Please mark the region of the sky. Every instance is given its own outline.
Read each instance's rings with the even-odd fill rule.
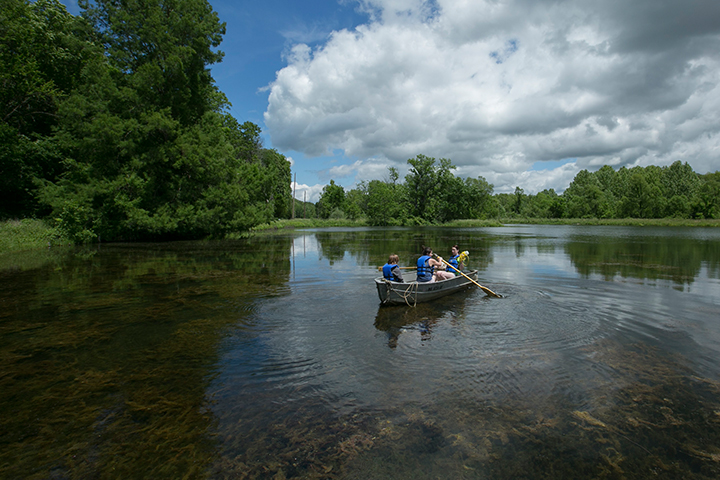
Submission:
[[[561,193],[581,169],[595,171],[605,164],[617,168],[688,162],[697,173],[720,171],[720,0],[317,0],[302,2],[295,0],[209,0],[228,30],[220,49],[226,53],[222,63],[212,66],[213,78],[231,102],[230,113],[241,122],[250,121],[261,126],[264,146],[275,149],[291,159],[297,198],[315,202],[330,179],[349,190],[362,180],[388,179],[388,167],[396,167],[403,178],[407,171],[407,160],[420,154],[452,160],[457,177],[484,177],[498,193],[514,192],[516,185],[533,194],[550,187]],[[62,0],[72,14],[80,13],[75,0]]]

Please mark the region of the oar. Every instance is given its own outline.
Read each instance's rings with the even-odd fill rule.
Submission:
[[[418,267],[397,267],[403,270],[414,270]],[[379,265],[378,270],[382,270],[383,267]]]
[[[458,269],[451,265],[443,259],[436,254],[433,253],[433,256],[439,259],[447,266],[449,266],[480,288],[487,294],[498,298],[502,298],[502,296],[494,292],[488,288],[481,285],[468,276]]]

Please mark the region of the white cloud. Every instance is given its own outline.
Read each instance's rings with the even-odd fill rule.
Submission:
[[[318,202],[323,189],[325,185],[319,184],[311,186],[303,184],[299,184],[295,182],[291,182],[291,189],[294,191],[294,195],[297,200],[305,201],[314,203]]]
[[[371,13],[371,22],[354,30],[335,31],[323,45],[314,49],[297,43],[287,57],[288,64],[271,85],[265,119],[274,147],[302,152],[307,156],[327,155],[337,150],[362,161],[330,168],[328,175],[354,176],[358,180],[383,177],[389,165],[404,170],[406,160],[420,153],[438,158],[451,158],[461,174],[485,176],[500,191],[512,191],[517,184],[530,193],[545,188],[564,189],[579,168],[596,169],[603,165],[667,165],[678,159],[690,163],[697,172],[714,171],[720,167],[720,3],[715,0],[634,0],[630,2],[491,0],[360,0],[360,8]],[[530,170],[538,162],[566,160],[575,159],[563,167]]]

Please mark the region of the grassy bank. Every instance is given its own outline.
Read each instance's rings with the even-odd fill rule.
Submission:
[[[671,218],[655,219],[556,219],[534,218],[503,218],[488,220],[480,220],[472,219],[456,220],[437,226],[461,228],[500,227],[509,224],[553,225],[596,225],[629,226],[684,227],[720,227],[720,219],[706,219],[700,220]],[[59,235],[58,231],[41,220],[25,219],[0,222],[0,254],[30,250],[51,246],[73,244],[70,240]],[[225,238],[232,239],[244,238],[254,235],[270,234],[274,232],[308,228],[345,227],[364,227],[369,225],[365,219],[354,220],[344,219],[284,219],[255,227],[249,232],[230,234]]]
[[[58,234],[57,230],[51,227],[42,220],[28,219],[22,220],[11,220],[0,222],[0,253],[18,252],[22,251],[49,247],[47,246],[73,243]]]
[[[426,226],[435,226],[463,228],[500,227],[510,224],[549,225],[578,225],[641,226],[672,227],[720,227],[720,219],[705,219],[701,220],[670,218],[656,219],[559,219],[536,218],[503,218],[490,220],[472,219],[455,220],[442,224],[430,224]],[[363,227],[368,225],[365,220],[331,219],[295,219],[291,220],[278,220],[269,224],[265,224],[255,227],[248,233],[231,235],[227,238],[240,238],[252,235],[264,234],[295,229],[310,228],[339,227]],[[412,226],[423,226],[417,223]]]
[[[692,219],[671,218],[651,219],[637,219],[633,218],[617,219],[557,219],[535,218],[505,218],[499,220],[504,224],[524,224],[547,225],[599,225],[622,226],[645,226],[668,227],[720,227],[720,219],[704,219],[700,220]]]
[[[271,230],[310,228],[341,227],[361,227],[368,226],[367,222],[363,219],[356,220],[344,219],[297,219],[285,219],[277,220],[269,224],[264,224],[253,228],[251,232],[259,232]]]

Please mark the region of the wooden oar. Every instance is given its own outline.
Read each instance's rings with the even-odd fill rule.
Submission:
[[[433,256],[437,258],[447,266],[452,268],[480,288],[487,294],[498,298],[502,298],[502,296],[494,292],[488,288],[481,285],[468,276],[458,269],[451,265],[443,259],[436,254],[433,253]]]

